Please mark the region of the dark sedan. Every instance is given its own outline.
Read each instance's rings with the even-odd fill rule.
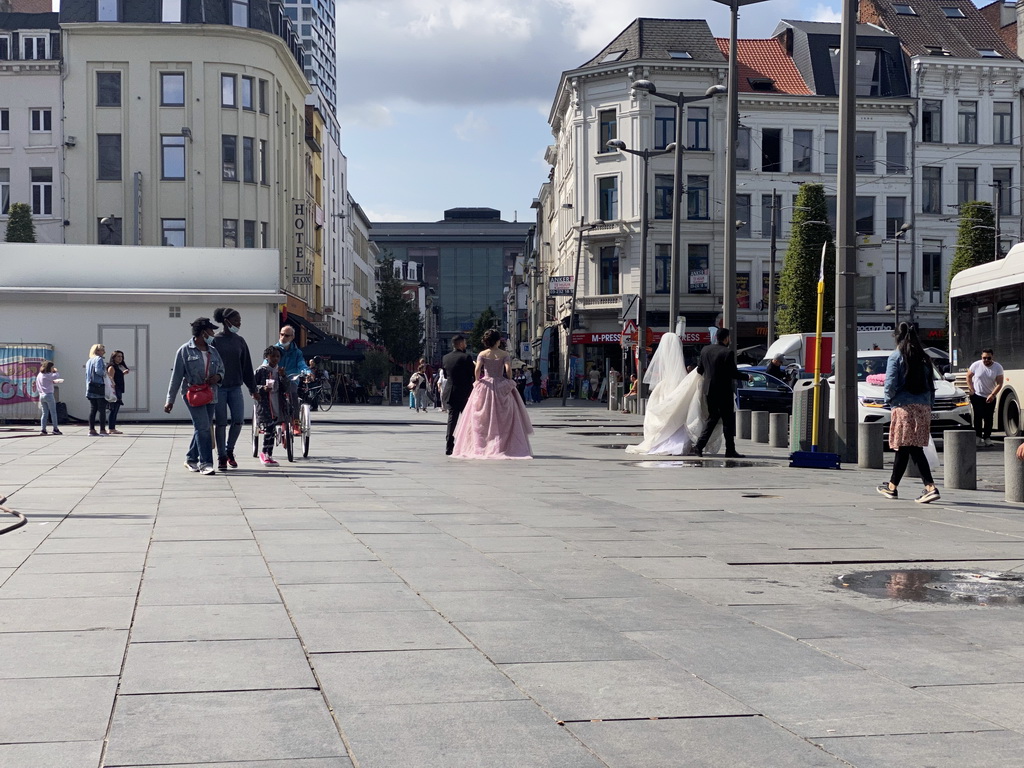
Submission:
[[[753,411],[764,411],[790,414],[792,410],[793,391],[791,387],[779,379],[762,372],[740,369],[749,375],[750,381],[737,381],[737,408]]]

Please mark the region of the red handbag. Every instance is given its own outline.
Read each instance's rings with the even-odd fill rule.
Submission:
[[[189,386],[185,394],[186,402],[193,407],[199,407],[213,403],[214,395],[211,385],[205,382],[201,384]],[[207,353],[206,366],[204,377],[208,376],[209,364],[209,353]]]

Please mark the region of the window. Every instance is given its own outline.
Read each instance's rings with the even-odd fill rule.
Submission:
[[[123,220],[119,217],[111,217],[107,216],[97,220],[97,243],[101,245],[123,245]]]
[[[222,135],[222,178],[225,180],[235,181],[238,177],[237,172],[237,137],[229,135]]]
[[[599,179],[599,218],[603,221],[612,221],[618,219],[618,200],[617,177],[605,177]]]
[[[160,73],[161,85],[161,106],[183,106],[185,95],[185,74],[176,72],[174,73]]]
[[[993,168],[993,185],[995,192],[995,202],[1001,216],[1013,216],[1013,188],[1012,184],[1013,168]]]
[[[176,135],[163,135],[161,139],[161,152],[162,180],[183,180],[185,176],[185,137]]]
[[[600,247],[599,280],[599,293],[603,295],[613,295],[619,293],[619,261],[618,248],[614,246]]]
[[[35,133],[46,132],[51,132],[52,128],[52,113],[50,109],[30,109],[30,131]]]
[[[249,15],[248,0],[231,0],[231,25],[241,27],[249,27]]]
[[[672,219],[673,181],[673,176],[669,175],[655,174],[654,219]]]
[[[1012,102],[995,102],[993,106],[994,110],[993,121],[993,143],[998,144],[1009,144],[1013,143],[1013,106]]]
[[[660,294],[666,294],[670,292],[671,258],[671,245],[667,243],[660,243],[656,245],[655,260],[655,293]]]
[[[599,132],[599,147],[598,151],[602,153],[613,151],[607,146],[607,142],[617,138],[617,122],[615,110],[602,110],[598,112]]]
[[[11,39],[9,35],[4,34],[0,34],[0,61],[5,60],[11,60]]]
[[[896,286],[898,285],[899,298],[898,303],[900,307],[905,308],[907,305],[905,287],[905,283],[906,273],[901,271],[897,275],[893,272],[886,272],[886,304],[891,305],[896,303],[895,299],[896,295]]]
[[[969,167],[959,167],[957,170],[958,205],[962,205],[967,202],[977,200],[977,169]]]
[[[26,34],[21,37],[22,42],[23,60],[44,60],[48,59],[48,38],[46,35]]]
[[[875,174],[875,136],[874,132],[857,131],[855,137],[855,164],[856,172],[860,173]]]
[[[793,130],[793,155],[792,168],[793,172],[800,172],[809,173],[812,169],[813,131],[809,130]]]
[[[243,110],[255,110],[254,99],[254,79],[250,77],[241,77],[241,106]]]
[[[781,158],[781,129],[767,128],[762,129],[762,162],[761,166],[763,172],[780,172],[782,169]]]
[[[915,10],[910,5],[906,4],[893,4],[893,8],[898,15],[907,15],[916,16],[917,14]]]
[[[52,182],[53,172],[51,168],[30,168],[31,184],[32,212],[34,215],[51,216],[53,211],[53,186]]]
[[[941,179],[941,167],[927,167],[922,167],[922,212],[935,214],[942,213]]]
[[[221,89],[222,107],[228,107],[233,108],[237,106],[236,93],[236,77],[232,75],[221,74]]]
[[[747,194],[741,194],[736,196],[736,207],[737,225],[736,234],[738,238],[749,238],[752,236],[751,213],[751,195]]]
[[[6,215],[9,213],[10,201],[10,168],[0,168],[0,215]]]
[[[1003,58],[1002,54],[997,51],[993,49],[977,49],[979,56],[983,58]]]
[[[181,306],[169,306],[169,318],[181,318]]]
[[[269,114],[268,93],[268,81],[260,78],[258,85],[259,112],[263,114]]]
[[[163,246],[176,247],[185,247],[186,243],[186,223],[184,219],[161,219],[161,242]]]
[[[121,72],[97,72],[97,106],[102,107],[121,107]]]
[[[675,140],[675,108],[671,106],[667,106],[655,105],[655,132],[654,145],[655,149],[664,149]]]
[[[0,110],[0,132],[7,133],[10,129],[10,114],[8,109],[4,108]]]
[[[958,141],[962,144],[977,144],[977,101],[958,101]]]
[[[942,11],[947,18],[965,18],[965,15],[961,8],[957,7],[942,7]]]
[[[943,277],[941,245],[937,243],[924,242],[922,254],[922,289],[924,301],[931,303],[942,303],[942,287]]]
[[[704,151],[708,150],[709,109],[705,107],[688,107],[687,112],[687,149],[692,150]]]
[[[750,171],[751,143],[751,135],[749,127],[739,126],[737,131],[736,150],[736,170]]]
[[[238,247],[238,219],[223,219],[223,247]]]
[[[942,143],[942,101],[925,99],[923,102],[921,119],[922,131],[922,142],[931,143]]]
[[[892,238],[896,237],[900,227],[905,223],[906,197],[886,197],[886,238]]]
[[[119,20],[118,7],[118,0],[98,0],[97,21],[102,22],[107,21],[111,21],[115,22]]]
[[[260,248],[269,248],[269,222],[260,222]]]
[[[824,153],[824,171],[827,173],[833,173],[838,171],[838,132],[831,130],[825,130]]]
[[[864,310],[871,311],[875,310],[874,289],[874,282],[875,278],[871,276],[861,276],[857,275],[855,279],[855,303],[858,310]]]
[[[858,48],[856,52],[856,96],[878,96],[880,92],[881,74],[881,65],[884,59],[884,52],[873,49],[862,49]],[[841,52],[839,48],[829,48],[833,77],[834,93],[838,95],[840,88],[840,72]]]
[[[875,233],[875,198],[872,196],[857,196],[855,203],[856,233],[864,235],[870,235]]]
[[[256,221],[252,220],[245,220],[243,223],[243,248],[256,248]]]
[[[97,174],[97,180],[105,180],[120,181],[122,177],[122,139],[121,134],[97,134],[97,157],[98,161]]]
[[[826,219],[833,232],[836,230],[837,222],[837,197],[834,195],[826,195]]]
[[[905,174],[907,170],[906,159],[906,134],[901,132],[886,132],[886,159],[885,174]]]
[[[255,183],[255,154],[254,139],[251,137],[243,137],[242,142],[242,150],[243,182]]]
[[[688,262],[688,293],[711,293],[710,281],[709,256],[709,244],[689,244],[687,256]]]
[[[709,219],[709,177],[705,175],[689,175],[687,179],[687,218],[693,220],[704,220]]]
[[[162,0],[162,10],[161,21],[179,23],[183,21],[182,6],[182,0]]]
[[[265,185],[269,184],[267,169],[267,140],[259,140],[258,150],[259,152],[258,162],[259,166],[259,179],[260,183]]]
[[[770,194],[762,194],[761,199],[761,238],[770,238],[773,218],[773,196]],[[781,231],[782,195],[775,195],[774,219],[777,236]]]

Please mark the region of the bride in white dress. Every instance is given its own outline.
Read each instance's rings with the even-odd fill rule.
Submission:
[[[663,336],[644,378],[652,389],[646,408],[643,427],[644,439],[639,445],[628,446],[625,451],[632,454],[679,455],[689,454],[702,432],[708,416],[706,403],[702,394],[702,377],[694,370],[687,374],[681,339],[677,334],[669,332]],[[704,451],[705,456],[719,453],[723,440],[720,422]]]

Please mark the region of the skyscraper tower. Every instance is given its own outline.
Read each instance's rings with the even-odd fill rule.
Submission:
[[[335,10],[336,4],[335,0],[284,0],[285,11],[293,21],[301,39],[305,55],[304,70],[309,83],[319,89],[330,108],[332,115],[336,114],[337,104],[336,18]]]

